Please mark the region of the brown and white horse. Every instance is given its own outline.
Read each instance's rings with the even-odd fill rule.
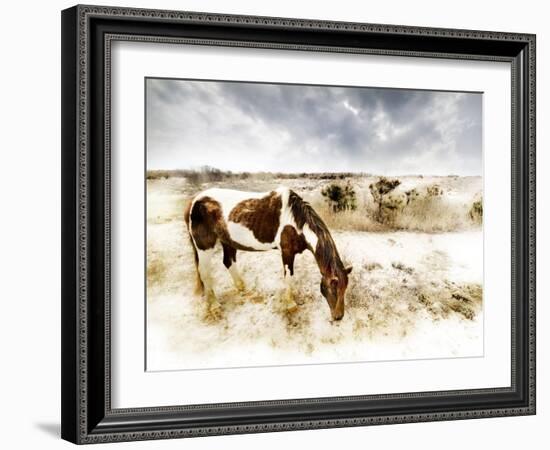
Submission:
[[[236,265],[236,255],[238,250],[247,251],[263,251],[280,248],[287,287],[285,298],[286,309],[291,312],[298,309],[293,297],[292,281],[294,273],[294,263],[295,255],[307,249],[313,253],[322,276],[320,286],[321,292],[328,302],[333,320],[341,320],[344,314],[344,299],[351,267],[344,267],[328,228],[311,206],[292,190],[282,187],[268,193],[258,193],[216,188],[206,190],[196,195],[189,203],[185,211],[185,219],[194,250],[197,273],[198,288],[203,292],[207,300],[210,311],[216,314],[220,311],[220,305],[216,298],[213,287],[214,283],[211,273],[211,263],[216,245],[221,242],[223,250],[223,263],[231,275],[237,289],[244,290],[245,286]]]

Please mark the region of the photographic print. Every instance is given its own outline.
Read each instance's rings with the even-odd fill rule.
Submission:
[[[319,20],[80,5],[62,11],[61,56],[61,214],[61,438],[81,444],[532,415],[536,413],[536,38],[534,34]]]
[[[482,93],[345,86],[306,85],[236,81],[145,78],[146,175],[146,370],[150,371],[365,362],[483,356],[483,208]]]

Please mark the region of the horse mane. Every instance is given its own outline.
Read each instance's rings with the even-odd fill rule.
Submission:
[[[335,274],[345,270],[337,250],[336,246],[328,228],[321,218],[308,202],[304,200],[291,189],[289,192],[288,205],[298,227],[301,231],[306,223],[318,239],[317,246],[313,250],[317,261],[320,267]]]

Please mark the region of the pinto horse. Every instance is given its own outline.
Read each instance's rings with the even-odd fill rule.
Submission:
[[[333,320],[340,320],[344,315],[344,299],[351,267],[344,267],[331,234],[323,221],[310,205],[292,190],[282,187],[270,192],[259,193],[217,188],[208,189],[196,195],[188,204],[184,215],[194,252],[197,275],[197,287],[207,300],[210,312],[218,315],[222,307],[217,300],[213,289],[214,283],[211,273],[211,264],[216,245],[220,242],[223,250],[223,263],[231,275],[237,289],[244,290],[245,286],[236,264],[236,251],[265,251],[278,248],[281,252],[285,279],[287,287],[284,298],[286,308],[290,313],[298,309],[293,297],[294,256],[307,250],[313,253],[321,274],[320,291],[327,301]]]

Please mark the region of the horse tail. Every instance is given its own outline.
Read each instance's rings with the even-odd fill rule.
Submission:
[[[202,280],[200,274],[198,267],[199,260],[198,256],[198,252],[193,239],[191,227],[190,223],[191,209],[193,205],[193,199],[190,199],[187,204],[184,211],[184,219],[187,226],[188,234],[189,239],[193,250],[194,258],[194,263],[196,279],[195,294],[202,294],[204,291],[204,285]]]

